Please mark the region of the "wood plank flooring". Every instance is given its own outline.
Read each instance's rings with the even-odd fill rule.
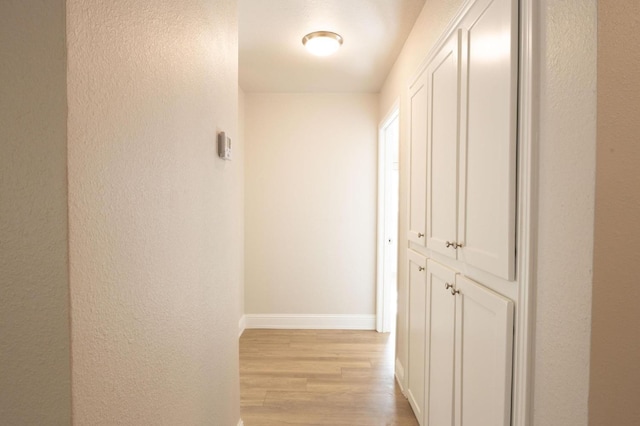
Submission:
[[[343,426],[418,426],[417,422],[407,401],[401,393],[393,377],[394,361],[393,345],[390,335],[369,331],[331,330],[253,330],[244,331],[240,342],[241,415],[245,426],[309,426],[320,425]]]

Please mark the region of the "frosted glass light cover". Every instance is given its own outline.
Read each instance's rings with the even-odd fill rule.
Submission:
[[[325,31],[321,31],[308,34],[302,40],[303,44],[309,52],[317,56],[327,56],[336,52],[341,45],[343,41],[342,37],[336,33]]]

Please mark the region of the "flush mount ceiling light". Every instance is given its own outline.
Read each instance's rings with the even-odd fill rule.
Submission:
[[[303,44],[309,52],[317,56],[328,56],[335,52],[343,44],[343,38],[337,33],[326,31],[319,31],[310,33],[303,37],[302,42]]]

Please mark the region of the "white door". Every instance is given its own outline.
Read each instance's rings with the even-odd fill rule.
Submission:
[[[458,171],[459,91],[460,70],[459,65],[459,33],[455,32],[436,55],[427,68],[428,117],[427,186],[427,247],[433,250],[454,258],[457,257]]]
[[[409,240],[421,246],[425,246],[425,242],[426,176],[427,148],[427,90],[424,72],[410,88],[410,152],[409,211]]]
[[[461,216],[459,222],[458,241],[463,247],[458,253],[458,259],[508,280],[514,279],[515,260],[516,155],[518,30],[517,0],[477,0],[462,22],[461,65],[462,72],[461,129],[461,176],[459,201]]]
[[[406,395],[415,414],[421,425],[424,414],[425,366],[426,311],[426,258],[410,250],[408,254],[409,266],[408,275],[409,281],[408,302],[408,375]]]
[[[459,274],[456,278],[456,330],[456,404],[456,426],[508,426],[510,421],[512,368],[513,336],[513,302]]]
[[[453,426],[454,412],[454,364],[455,305],[456,299],[453,294],[456,275],[454,271],[429,259],[427,266],[427,341],[426,349],[427,379],[425,414],[425,425],[436,426]]]
[[[390,332],[395,329],[395,324],[397,305],[397,273],[398,245],[398,208],[399,186],[399,115],[397,109],[381,126],[379,152],[380,159],[379,174],[379,196],[381,200],[378,213],[380,217],[378,242],[379,246],[379,276],[378,285],[382,288],[378,289],[379,304],[378,309],[379,323],[376,329],[380,332]]]

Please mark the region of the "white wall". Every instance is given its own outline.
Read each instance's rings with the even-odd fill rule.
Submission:
[[[73,423],[81,425],[135,425],[146,424],[189,425],[236,425],[239,418],[237,326],[242,269],[243,166],[241,157],[227,163],[216,157],[216,132],[224,130],[238,142],[237,37],[236,0],[153,1],[88,2],[73,0],[67,2],[68,74],[68,144],[71,288]]]
[[[0,1],[0,133],[0,423],[7,425],[69,424],[71,420],[69,338],[69,288],[67,242],[66,105],[65,1],[32,2],[16,1]]]
[[[547,0],[540,2],[540,97],[538,251],[536,308],[534,419],[536,425],[586,425],[589,381],[589,367],[593,246],[596,116],[596,0],[579,0],[570,2]]]
[[[245,308],[248,314],[375,314],[376,155],[377,147],[377,96],[370,94],[261,94],[245,93],[246,175],[246,272]]]

